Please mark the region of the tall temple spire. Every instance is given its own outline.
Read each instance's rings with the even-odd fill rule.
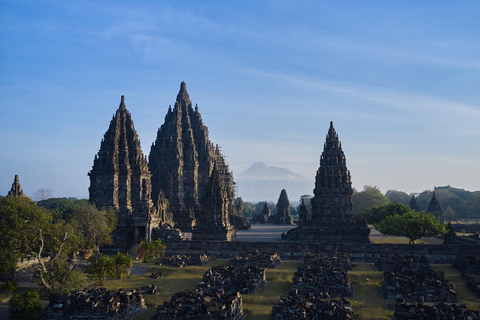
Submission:
[[[443,211],[435,195],[435,191],[433,191],[432,197],[431,199],[427,210],[426,213],[432,213],[435,217],[439,218],[442,223],[443,223]]]
[[[415,212],[420,212],[420,209],[414,195],[412,195],[412,198],[410,202],[409,206],[411,209],[417,211]]]
[[[7,197],[17,197],[24,196],[23,190],[21,188],[18,175],[15,175],[13,184],[12,185],[11,189],[8,193]]]

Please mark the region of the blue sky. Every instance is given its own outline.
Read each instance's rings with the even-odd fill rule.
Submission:
[[[313,181],[330,120],[333,120],[343,146],[354,187],[361,190],[364,185],[376,185],[384,192],[389,189],[416,192],[443,185],[480,191],[480,1],[128,1],[0,1],[0,137],[3,146],[0,155],[0,194],[7,194],[15,174],[19,174],[23,189],[30,197],[39,188],[51,188],[55,196],[88,197],[88,175],[102,138],[123,94],[141,140],[143,152],[147,154],[170,104],[174,104],[181,81],[185,81],[192,101],[198,105],[213,142],[221,145],[236,176],[260,160],[272,166],[284,167]]]

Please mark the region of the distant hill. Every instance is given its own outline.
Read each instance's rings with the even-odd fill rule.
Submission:
[[[237,180],[285,180],[306,181],[307,179],[285,168],[281,168],[272,166],[269,166],[263,162],[256,162],[246,170],[239,175]]]
[[[307,194],[311,194],[314,187],[314,179],[309,180],[285,168],[270,166],[262,162],[256,162],[246,170],[234,178],[238,189],[238,194],[245,201],[255,202],[268,200],[276,203],[282,189],[286,189],[290,202],[299,200],[300,195]]]

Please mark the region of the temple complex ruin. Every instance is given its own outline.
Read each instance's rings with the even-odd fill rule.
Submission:
[[[23,190],[21,188],[18,175],[15,175],[13,184],[12,185],[11,190],[8,192],[7,197],[15,197],[24,196]]]
[[[277,214],[275,215],[270,216],[270,218],[269,222],[276,224],[287,225],[293,225],[293,218],[290,212],[290,203],[285,189],[282,189],[276,206],[277,210]]]
[[[370,231],[364,218],[358,215],[353,214],[352,209],[352,195],[353,191],[350,172],[347,168],[345,156],[343,151],[337,134],[333,126],[333,122],[330,122],[330,127],[327,134],[323,152],[320,159],[320,166],[317,171],[314,191],[314,196],[311,200],[312,208],[312,217],[306,221],[302,221],[302,225],[281,236],[285,240],[295,241],[302,240],[308,240],[320,242],[342,242],[369,243],[369,235]]]

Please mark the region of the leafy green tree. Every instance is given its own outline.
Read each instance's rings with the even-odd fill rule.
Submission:
[[[106,276],[114,273],[114,265],[113,261],[109,257],[98,252],[94,252],[88,260],[90,264],[88,270],[88,271],[92,278],[96,280],[96,284],[100,285],[104,285],[106,280]]]
[[[138,258],[140,258],[143,262],[147,262],[151,259],[160,259],[163,255],[164,251],[166,247],[162,240],[160,239],[150,242],[142,241],[137,249]]]
[[[14,280],[8,280],[10,281],[6,281],[1,287],[2,291],[6,292],[10,295],[17,289],[18,285],[16,281]]]
[[[24,292],[16,294],[13,296],[9,303],[9,311],[8,311],[10,319],[33,320],[42,319],[44,312],[41,304],[40,303],[40,298],[38,293],[31,291],[24,291]]]
[[[83,205],[88,203],[88,199],[64,198],[49,198],[49,199],[38,201],[37,204],[39,207],[44,208],[52,213],[54,217],[54,221],[61,219],[68,221],[78,206]]]
[[[410,207],[397,202],[387,204],[374,206],[373,208],[369,208],[365,210],[361,215],[367,220],[369,224],[375,224],[380,222],[389,216],[392,216],[396,214],[401,215],[412,210]]]
[[[114,272],[114,277],[117,279],[122,279],[128,276],[130,273],[132,265],[132,257],[128,255],[125,255],[119,252],[118,252],[113,256],[112,260]]]
[[[445,221],[445,222],[450,223],[453,221],[457,220],[455,212],[452,208],[453,207],[448,206],[444,211],[443,213],[443,217]]]
[[[27,197],[2,197],[0,200],[0,274],[7,276],[15,269],[19,258],[30,255],[33,250],[38,247],[38,230],[50,228],[52,221],[52,213],[38,207],[32,200]]]
[[[395,236],[403,236],[409,238],[409,243],[412,244],[417,240],[423,237],[430,237],[442,235],[447,232],[444,226],[431,213],[425,214],[421,212],[416,212],[413,210],[406,212],[402,215],[397,214],[392,216],[387,217],[379,223],[375,225],[376,229],[380,231],[383,234]]]
[[[363,213],[365,209],[371,208],[377,205],[388,204],[389,202],[388,198],[381,193],[380,189],[374,186],[365,185],[363,190],[360,192],[354,193],[352,197],[353,211],[354,213],[359,214]]]
[[[387,197],[391,203],[396,202],[397,202],[404,205],[409,205],[411,200],[411,195],[409,195],[406,193],[402,191],[392,190],[388,190],[385,194],[386,198]]]
[[[78,206],[72,215],[70,221],[73,225],[77,226],[84,239],[83,249],[91,249],[98,253],[101,245],[112,243],[111,233],[115,229],[117,222],[117,216],[113,208],[98,210],[94,204],[89,203],[85,203]]]

